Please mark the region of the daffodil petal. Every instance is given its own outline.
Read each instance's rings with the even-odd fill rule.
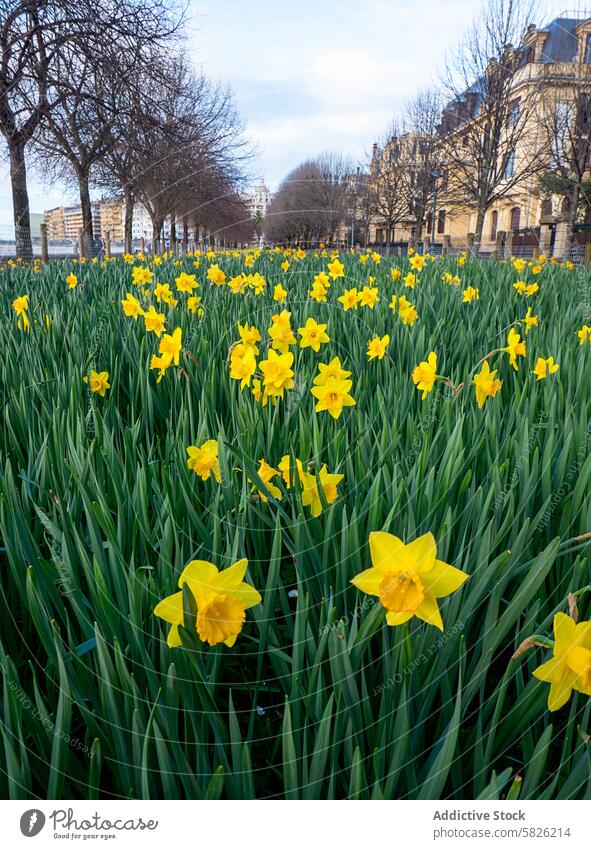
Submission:
[[[564,663],[560,658],[554,657],[542,664],[533,671],[533,676],[539,680],[550,683],[560,678],[562,669],[564,668]]]
[[[240,585],[244,578],[248,564],[248,560],[244,557],[228,568],[218,573],[215,580],[216,588],[233,589]]]
[[[564,613],[560,612],[554,616],[554,625],[555,647],[554,653],[558,656],[564,654],[575,640],[575,634],[576,624],[572,618]]]
[[[370,595],[379,596],[379,587],[384,578],[384,574],[376,568],[372,567],[356,575],[351,581],[351,582],[356,588],[365,593]]]
[[[242,583],[238,588],[232,589],[231,594],[233,597],[238,598],[246,610],[260,603],[262,599],[260,593],[255,588],[248,584]]]
[[[565,669],[565,673],[560,681],[551,683],[548,699],[548,707],[550,711],[555,711],[561,708],[569,699],[571,695],[576,676]]]
[[[407,570],[409,561],[406,552],[406,546],[399,538],[389,533],[380,531],[370,533],[369,538],[369,543],[372,562],[374,568],[383,573],[400,570]]]
[[[214,590],[217,585],[217,577],[219,573],[217,567],[208,561],[194,560],[189,563],[183,571],[179,579],[178,586],[182,587],[184,583],[189,582],[202,586],[206,590]]]
[[[439,560],[435,560],[433,567],[430,571],[421,573],[421,580],[428,591],[432,593],[435,598],[440,598],[451,594],[460,588],[469,576],[464,572],[454,567]]]
[[[411,612],[406,612],[400,613],[392,611],[387,611],[386,618],[387,624],[391,626],[395,626],[403,624],[411,619],[414,614]]]
[[[436,599],[431,593],[427,592],[419,607],[415,610],[415,615],[422,620],[429,624],[431,624],[443,631],[444,629],[441,614]]]
[[[154,609],[154,614],[165,621],[174,624],[182,624],[183,620],[183,607],[182,592],[179,592],[167,597],[159,602]]]
[[[170,648],[180,647],[182,644],[179,633],[178,627],[175,623],[171,628],[167,637],[167,643]]]
[[[419,537],[406,545],[406,554],[411,563],[414,570],[419,573],[425,573],[431,570],[436,557],[436,543],[433,534],[430,532]]]

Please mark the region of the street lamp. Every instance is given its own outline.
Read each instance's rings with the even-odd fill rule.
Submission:
[[[437,180],[443,176],[443,172],[439,169],[435,169],[429,173],[434,181],[433,207],[432,210],[431,237],[432,248],[434,247],[435,241],[436,223],[435,225],[436,215],[437,193]]]

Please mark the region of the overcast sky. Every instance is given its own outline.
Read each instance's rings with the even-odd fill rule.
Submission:
[[[400,109],[404,101],[418,89],[435,81],[448,50],[453,50],[477,8],[473,0],[408,0],[242,0],[190,0],[189,51],[191,60],[213,78],[230,83],[249,138],[256,144],[258,154],[250,169],[253,182],[262,175],[273,190],[284,175],[306,156],[325,150],[339,150],[361,161],[373,142]],[[39,175],[29,174],[31,212],[39,212],[63,202],[77,203],[76,194],[57,185],[45,185]],[[10,186],[6,166],[0,164],[0,226],[12,221]],[[560,13],[563,4],[550,0],[546,7],[552,15]],[[547,13],[539,22],[551,19]]]

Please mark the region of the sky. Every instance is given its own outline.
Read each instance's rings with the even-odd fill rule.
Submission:
[[[214,79],[230,85],[247,135],[257,152],[248,172],[253,184],[262,176],[273,191],[290,170],[307,157],[323,151],[337,150],[363,163],[373,143],[416,91],[436,82],[448,52],[453,51],[478,7],[474,0],[414,0],[339,0],[189,0],[187,53],[193,64]],[[33,213],[65,203],[77,203],[75,191],[57,184],[45,184],[40,174],[29,173],[30,206]],[[6,164],[0,160],[0,229],[12,222],[10,186]],[[549,1],[540,23],[563,11],[560,2]]]

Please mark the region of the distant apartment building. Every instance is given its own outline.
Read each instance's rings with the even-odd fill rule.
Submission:
[[[112,242],[120,243],[124,241],[124,205],[122,199],[118,198],[112,198],[100,202],[100,234],[102,239],[106,239],[108,233]]]
[[[92,203],[93,231],[95,238],[105,239],[108,232],[112,244],[122,244],[125,239],[125,205],[122,198],[107,198]],[[43,221],[47,228],[47,236],[50,241],[77,241],[82,225],[82,214],[80,206],[72,207],[61,206],[44,212]],[[143,238],[148,243],[153,239],[153,225],[148,210],[140,203],[136,203],[133,210],[132,229],[132,240],[137,243]],[[170,239],[171,226],[170,217],[164,221],[162,237],[165,241]],[[183,223],[177,218],[176,227],[177,239],[183,238]]]
[[[566,13],[542,28],[530,26],[519,47],[506,46],[508,60],[516,67],[511,81],[509,109],[500,141],[508,147],[500,164],[497,198],[487,206],[484,216],[480,249],[489,253],[498,246],[499,237],[525,240],[530,233],[541,253],[565,254],[572,236],[573,218],[587,226],[591,220],[591,204],[585,208],[583,191],[577,197],[578,208],[571,207],[570,194],[559,191],[561,186],[588,185],[591,180],[591,18],[569,17]],[[424,212],[420,228],[411,202],[390,234],[390,242],[404,242],[413,239],[413,233],[422,228],[423,235],[434,235],[435,243],[465,248],[470,246],[477,224],[478,210],[462,192],[457,162],[461,161],[464,175],[471,166],[474,147],[470,139],[476,138],[486,118],[487,88],[494,84],[499,66],[491,59],[485,76],[443,110],[438,136],[441,152],[436,179],[437,193]],[[403,157],[404,168],[410,175],[420,164],[414,150],[412,133],[395,141],[409,149],[408,156]],[[386,241],[387,225],[379,215],[373,215],[370,240],[376,242]],[[375,145],[371,173],[379,173],[387,162],[390,152],[387,145],[378,151]],[[524,162],[538,163],[526,173]],[[513,149],[508,149],[512,137],[517,140]]]
[[[47,235],[49,240],[56,241],[73,241],[77,240],[82,229],[82,210],[80,206],[72,207],[65,207],[61,206],[50,210],[44,211],[43,220],[47,227]],[[101,229],[100,202],[92,202],[92,208],[93,230],[98,234]]]
[[[263,177],[261,177],[252,194],[245,193],[242,197],[247,206],[250,215],[253,219],[259,216],[264,217],[268,207],[272,199],[272,194],[266,185]]]

